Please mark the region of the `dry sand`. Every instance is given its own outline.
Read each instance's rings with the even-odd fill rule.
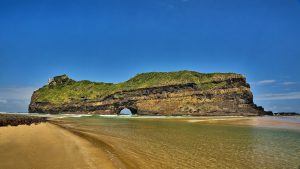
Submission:
[[[75,135],[66,130],[62,129],[59,127],[49,123],[42,123],[44,124],[32,125],[30,126],[22,125],[15,127],[0,127],[0,168],[3,169],[82,169],[115,168],[112,162],[102,150],[93,146],[90,142]]]

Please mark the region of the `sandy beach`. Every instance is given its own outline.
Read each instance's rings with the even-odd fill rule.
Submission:
[[[246,168],[255,164],[255,168],[277,168],[281,166],[288,168],[298,166],[299,132],[300,123],[298,117],[200,117],[190,118],[168,117],[164,118],[138,117],[131,118],[123,117],[74,116],[62,118],[54,117],[48,122],[35,125],[25,125],[0,127],[0,168],[7,169],[74,169],[129,168],[207,168]]]
[[[262,127],[273,128],[298,130],[298,132],[300,128],[300,124],[299,117],[295,116],[289,117],[288,116],[284,117],[285,116],[279,117],[266,116],[264,117],[218,117],[214,118],[208,117],[200,118],[189,120],[190,119],[185,119],[185,121],[193,123],[212,124],[223,124],[232,125],[249,126]]]
[[[111,160],[100,149],[96,149],[93,145],[86,140],[79,137],[61,128],[49,123],[43,123],[41,124],[28,126],[26,125],[22,125],[15,127],[0,127],[0,168],[3,169],[55,169],[82,169],[115,168]]]

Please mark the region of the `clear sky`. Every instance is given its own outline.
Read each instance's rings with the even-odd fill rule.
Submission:
[[[245,75],[250,83],[257,104],[274,111],[300,111],[300,0],[125,0],[0,0],[0,111],[26,111],[32,91],[47,83],[49,77],[65,73],[76,80],[88,79],[94,81],[117,82],[123,81],[141,72],[158,71],[194,70],[201,72],[237,72]]]

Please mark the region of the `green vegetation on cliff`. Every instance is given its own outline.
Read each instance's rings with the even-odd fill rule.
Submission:
[[[119,91],[125,91],[144,88],[163,86],[180,84],[193,83],[197,84],[199,88],[205,90],[212,89],[216,87],[221,87],[226,85],[224,81],[228,79],[239,78],[244,78],[241,74],[227,73],[202,73],[191,71],[179,71],[177,72],[157,72],[143,73],[139,74],[125,82],[115,84],[111,83],[95,82],[91,82],[86,80],[82,81],[75,81],[69,78],[65,75],[57,76],[52,79],[49,84],[37,90],[32,98],[32,102],[50,102],[56,104],[60,104],[75,101],[101,99],[109,95]]]

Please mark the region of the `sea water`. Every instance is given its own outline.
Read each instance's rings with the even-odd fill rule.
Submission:
[[[260,123],[253,125],[242,125],[247,124],[247,120],[254,120],[241,117],[234,119],[236,122],[229,122],[221,118],[186,118],[134,118],[90,116],[92,117],[68,118],[64,119],[69,125],[86,133],[90,133],[106,145],[106,151],[127,164],[128,168],[188,168],[186,169],[197,168],[255,168],[260,169],[265,168],[276,169],[293,168],[297,169],[300,165],[300,130],[299,126],[300,122],[300,118],[275,118],[271,119],[272,123],[267,123],[267,125],[260,125]],[[290,121],[297,122],[291,127],[278,127],[281,121],[289,123]]]

